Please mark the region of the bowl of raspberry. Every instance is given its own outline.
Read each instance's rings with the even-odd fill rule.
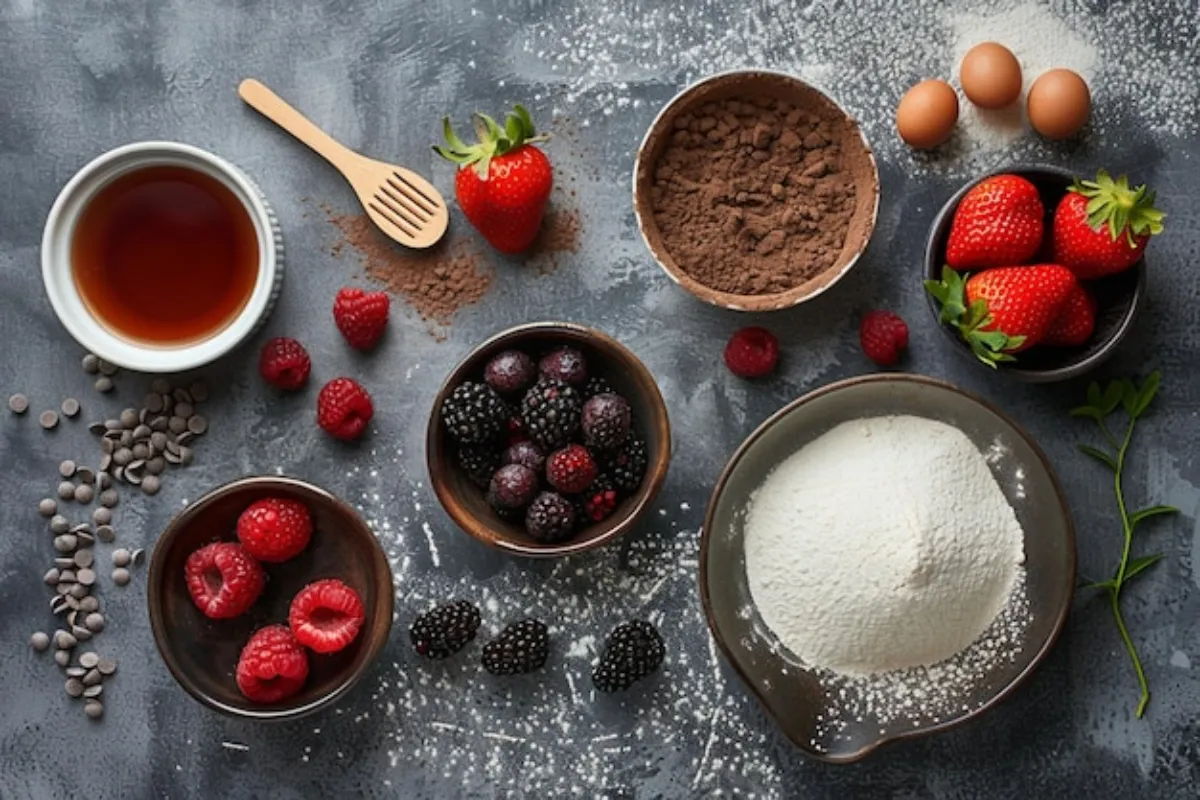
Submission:
[[[436,397],[427,428],[427,460],[433,488],[448,515],[466,532],[486,544],[514,554],[531,557],[554,557],[581,552],[611,542],[630,529],[650,506],[665,480],[671,453],[669,420],[664,401],[651,372],[627,347],[597,330],[569,323],[545,322],[522,325],[499,333],[472,350],[451,372]]]
[[[392,575],[387,559],[370,529],[352,508],[325,490],[303,481],[284,477],[246,477],[214,489],[176,516],[157,540],[150,565],[148,587],[149,618],[158,650],[172,675],[188,693],[207,706],[233,716],[264,720],[294,719],[330,705],[349,691],[367,670],[389,638],[394,601]]]

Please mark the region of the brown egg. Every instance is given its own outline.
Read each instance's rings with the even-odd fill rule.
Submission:
[[[981,108],[998,109],[1011,105],[1019,98],[1022,87],[1022,75],[1020,65],[1014,54],[1007,48],[995,42],[985,42],[971,48],[961,61],[959,77],[964,92],[970,101]]]
[[[944,81],[932,79],[923,81],[910,88],[901,99],[896,112],[897,129],[902,139],[912,147],[920,149],[933,148],[944,142],[950,136],[958,117],[958,98],[953,88]]]
[[[1073,136],[1082,128],[1089,118],[1091,105],[1090,93],[1086,82],[1075,72],[1065,69],[1053,69],[1039,76],[1030,87],[1027,99],[1027,112],[1030,123],[1037,132],[1048,139],[1064,139]]]

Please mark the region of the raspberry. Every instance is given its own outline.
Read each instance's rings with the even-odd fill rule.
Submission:
[[[529,673],[543,666],[548,656],[549,648],[548,630],[545,624],[535,619],[524,619],[507,626],[495,639],[484,646],[482,654],[482,663],[486,670],[495,675],[508,675]]]
[[[581,507],[583,515],[592,522],[600,522],[607,518],[613,513],[619,499],[618,493],[611,480],[606,475],[600,475],[582,496],[582,503]]]
[[[289,625],[300,643],[319,653],[331,653],[343,649],[356,639],[365,618],[364,608],[357,592],[338,579],[323,579],[307,585],[294,597],[289,610]]]
[[[527,532],[534,538],[541,542],[552,543],[567,539],[573,532],[576,520],[576,512],[570,501],[558,494],[551,492],[542,492],[533,501],[526,512],[525,523]]]
[[[482,621],[479,608],[464,599],[439,606],[417,617],[410,629],[410,636],[414,649],[421,655],[437,660],[444,659],[457,652],[474,639]]]
[[[659,668],[665,655],[665,648],[659,633],[648,621],[634,620],[615,627],[607,640],[599,662],[592,675],[594,685],[602,692],[613,692],[627,689],[638,680],[651,674]]]
[[[590,398],[584,403],[581,424],[584,438],[588,445],[604,450],[610,450],[622,444],[629,433],[631,422],[631,411],[627,401],[615,393],[601,393]]]
[[[338,291],[333,308],[333,314],[337,327],[347,341],[352,347],[361,351],[368,351],[374,348],[385,332],[388,320],[390,301],[386,292],[366,292],[359,288],[347,287]]]
[[[531,441],[523,441],[512,444],[504,452],[501,460],[504,465],[517,464],[527,467],[537,473],[541,473],[544,468],[546,459],[540,448]]]
[[[318,397],[318,422],[321,428],[335,438],[348,441],[357,439],[364,433],[373,415],[373,404],[370,396],[363,387],[352,379],[341,377],[332,380],[322,388]]]
[[[549,483],[560,492],[575,493],[584,491],[595,479],[598,471],[595,461],[587,449],[579,445],[570,445],[551,454],[546,461],[546,476]]]
[[[502,352],[490,359],[485,368],[484,375],[485,382],[500,394],[513,394],[523,391],[533,384],[537,377],[537,369],[531,358],[524,353],[516,350],[510,350]]]
[[[239,543],[217,542],[208,545],[192,553],[185,562],[185,576],[189,592],[197,608],[208,617],[214,619],[228,619],[241,615],[258,599],[265,585],[265,575],[259,563]]]
[[[243,648],[236,669],[236,682],[243,695],[253,702],[264,704],[276,703],[291,697],[301,689],[308,675],[308,656],[288,627],[277,624],[264,627],[254,633]]]
[[[860,325],[860,343],[865,355],[879,366],[888,367],[896,364],[908,343],[909,331],[903,319],[889,311],[869,311],[863,318]]]
[[[260,374],[270,384],[284,390],[293,391],[303,387],[307,381],[311,367],[310,357],[304,347],[295,339],[281,337],[272,339],[266,342],[261,352],[259,366]]]
[[[313,530],[312,521],[307,507],[299,501],[279,498],[265,498],[250,505],[239,517],[237,524],[237,536],[244,549],[259,561],[273,563],[284,562],[298,555],[308,544]]]
[[[756,378],[763,377],[773,372],[778,362],[779,352],[778,339],[769,331],[760,327],[747,327],[734,333],[727,344],[724,353],[724,360],[731,373],[743,378]]]
[[[530,468],[519,465],[506,465],[497,470],[491,479],[487,497],[490,504],[498,510],[505,511],[523,508],[531,502],[540,489],[538,475]]]
[[[587,383],[588,373],[586,361],[582,353],[571,347],[559,347],[543,357],[539,363],[539,372],[542,378],[556,380],[578,387],[582,387]]]

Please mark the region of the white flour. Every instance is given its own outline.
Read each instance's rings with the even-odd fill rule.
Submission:
[[[990,626],[1010,600],[1023,560],[1022,529],[982,455],[964,433],[946,424],[912,416],[870,418],[842,424],[818,438],[779,465],[752,497],[745,524],[746,567],[750,591],[760,615],[783,645],[806,664],[849,675],[868,675],[939,663],[970,647]]]

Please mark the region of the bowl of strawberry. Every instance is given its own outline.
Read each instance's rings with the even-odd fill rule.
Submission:
[[[394,606],[392,575],[387,559],[370,529],[348,505],[317,486],[285,477],[247,477],[212,490],[175,517],[156,542],[149,571],[148,600],[151,626],[160,654],[173,676],[192,696],[209,707],[234,716],[258,719],[294,719],[336,702],[360,679],[388,639]]]
[[[665,479],[671,450],[669,422],[665,405],[652,374],[632,352],[606,334],[580,325],[547,322],[522,325],[500,333],[475,348],[448,376],[434,403],[427,428],[427,460],[433,488],[450,517],[475,539],[508,552],[531,557],[562,556],[601,546],[629,530],[650,505]]]
[[[1150,239],[1162,230],[1164,214],[1154,207],[1154,193],[1143,186],[1132,187],[1125,176],[1115,179],[1102,169],[1093,179],[1080,179],[1068,170],[1052,166],[1030,166],[990,174],[967,184],[946,203],[931,227],[925,258],[925,287],[939,324],[961,352],[996,370],[1029,382],[1053,382],[1081,375],[1105,361],[1128,333],[1143,300],[1146,276],[1145,250]]]

